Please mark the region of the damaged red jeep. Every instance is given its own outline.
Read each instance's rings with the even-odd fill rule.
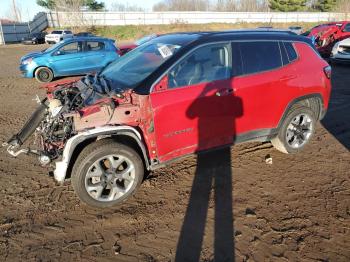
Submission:
[[[270,141],[279,150],[285,153],[295,153],[301,150],[310,140],[315,130],[315,123],[324,116],[327,110],[331,89],[331,70],[327,63],[318,55],[309,39],[286,32],[262,31],[247,31],[183,33],[163,35],[144,44],[109,65],[98,74],[85,76],[80,80],[47,86],[47,95],[22,129],[7,142],[8,152],[14,156],[24,153],[38,154],[40,162],[45,165],[55,162],[54,179],[61,183],[70,178],[76,193],[83,202],[96,207],[109,207],[122,202],[132,195],[141,183],[146,173],[186,155],[247,141]],[[26,148],[26,142],[34,134],[35,147]]]

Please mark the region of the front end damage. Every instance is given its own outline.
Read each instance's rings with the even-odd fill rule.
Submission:
[[[77,145],[88,138],[98,138],[98,136],[106,136],[119,130],[128,130],[135,135],[135,139],[141,141],[141,136],[138,127],[142,121],[140,121],[139,108],[143,103],[138,95],[134,94],[130,91],[119,91],[112,90],[97,76],[86,76],[82,80],[55,85],[46,87],[47,91],[47,98],[40,101],[37,108],[19,132],[12,136],[3,146],[6,146],[9,153],[15,157],[23,153],[37,155],[42,165],[47,165],[55,160],[56,168],[54,172],[55,179],[60,182],[64,181],[72,152]],[[34,139],[29,142],[31,136],[34,135]]]

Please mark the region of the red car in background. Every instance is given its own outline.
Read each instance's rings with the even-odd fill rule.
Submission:
[[[129,44],[126,44],[119,46],[119,48],[118,52],[120,56],[121,56],[132,50],[141,45],[159,36],[158,34],[150,34],[152,35],[147,35],[139,39],[133,43]]]
[[[317,48],[321,55],[325,57],[329,57],[331,53],[333,46],[338,42],[345,39],[350,37],[350,21],[341,21],[339,22],[334,22],[320,25],[315,27],[309,32],[308,36],[314,40],[316,48]]]

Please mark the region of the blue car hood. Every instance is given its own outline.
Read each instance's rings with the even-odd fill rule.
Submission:
[[[44,53],[40,51],[38,52],[33,52],[29,53],[26,55],[22,57],[21,56],[20,62],[23,63],[21,62],[29,58],[35,58],[43,55]]]

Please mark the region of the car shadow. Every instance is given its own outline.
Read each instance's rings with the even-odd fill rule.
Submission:
[[[188,204],[177,245],[175,262],[196,261],[200,261],[203,242],[207,220],[208,211],[214,204],[214,239],[213,248],[214,250],[213,261],[234,261],[235,257],[234,246],[233,189],[232,183],[231,148],[228,146],[212,151],[204,151],[197,154],[197,164]],[[242,101],[232,93],[222,94],[216,93],[223,91],[209,84],[187,110],[187,117],[192,118],[197,118],[198,124],[198,141],[197,150],[201,151],[211,147],[210,141],[219,144],[232,144],[235,138],[235,118],[242,116]],[[211,193],[213,189],[213,198],[211,198]]]
[[[332,65],[332,92],[328,110],[326,116],[321,122],[326,129],[347,149],[350,150],[350,76],[349,72],[350,68],[350,65],[342,65],[338,64],[336,65]]]

